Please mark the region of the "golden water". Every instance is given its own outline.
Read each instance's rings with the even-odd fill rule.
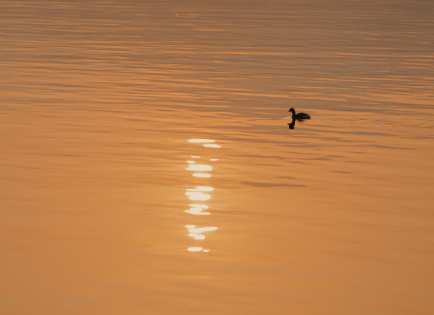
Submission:
[[[299,0],[241,1],[0,1],[0,207],[1,255],[0,314],[124,315],[207,314],[271,314],[366,315],[433,314],[434,310],[434,161],[434,4],[430,1],[303,1]],[[289,106],[312,115],[311,121],[297,122],[290,131]]]

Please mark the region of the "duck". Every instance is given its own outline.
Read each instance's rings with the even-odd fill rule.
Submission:
[[[290,112],[292,112],[292,118],[300,121],[307,119],[311,119],[311,116],[308,114],[304,113],[300,113],[296,114],[294,108],[290,108],[289,111]]]

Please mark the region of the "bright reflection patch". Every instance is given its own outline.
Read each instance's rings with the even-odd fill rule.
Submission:
[[[193,164],[197,162],[193,161],[189,161],[191,160],[187,161],[188,164]]]
[[[194,234],[206,232],[210,231],[214,231],[218,229],[217,227],[206,227],[198,228],[194,227],[196,228],[190,228],[187,230],[191,233],[195,233]]]
[[[207,205],[199,204],[191,204],[188,206],[192,207],[188,210],[186,210],[184,211],[193,215],[209,215],[212,213],[208,212],[203,212],[203,210],[208,208],[208,206]],[[188,227],[187,225],[187,228],[193,228],[196,226],[192,226]]]
[[[187,251],[196,252],[201,251],[204,249],[201,247],[191,247],[187,249],[189,250]]]
[[[218,159],[210,159],[210,161],[218,161]]]
[[[213,167],[209,165],[199,164],[190,164],[186,170],[193,171],[212,171]]]
[[[192,139],[188,140],[188,142],[193,143],[212,143],[216,141],[217,140],[205,139]]]
[[[202,208],[192,208],[189,210],[185,210],[186,213],[189,213],[193,215],[209,215],[212,213],[208,212],[204,212],[203,213]]]
[[[189,204],[190,207],[195,207],[207,209],[209,208],[209,206],[204,204]]]
[[[203,208],[195,207],[191,208],[190,207],[190,211],[195,212],[199,212],[203,211]]]
[[[189,198],[191,200],[200,200],[205,201],[211,199],[211,195],[202,193],[203,192],[187,192],[185,193]]]
[[[221,146],[216,144],[205,144],[202,146],[206,147],[215,148],[221,148]]]
[[[204,240],[206,236],[201,233],[212,231],[214,231],[218,229],[217,227],[205,227],[199,228],[193,227],[195,228],[188,228],[188,232],[189,232],[188,236],[193,238],[197,240]]]
[[[214,190],[214,188],[213,187],[205,186],[196,186],[196,188],[188,188],[185,190],[190,191],[205,191],[209,192]]]
[[[196,177],[209,178],[213,175],[206,173],[194,173],[193,176]]]
[[[214,189],[213,187],[207,186],[196,186],[196,189],[199,191],[213,191]]]
[[[201,157],[199,156],[191,156],[191,158],[199,159]]]

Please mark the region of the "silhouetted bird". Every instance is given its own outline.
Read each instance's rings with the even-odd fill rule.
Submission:
[[[300,113],[296,114],[294,108],[290,108],[289,111],[292,112],[292,118],[300,121],[307,119],[309,119],[312,117],[308,114],[304,113]]]

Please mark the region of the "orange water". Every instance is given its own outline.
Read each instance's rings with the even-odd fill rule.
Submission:
[[[434,40],[433,5],[431,1],[137,1],[5,1],[0,1],[0,208],[1,254],[0,314],[124,315],[207,314],[270,314],[367,315],[432,314],[434,293],[434,115]],[[312,115],[311,121],[297,122],[290,131],[289,106]]]

